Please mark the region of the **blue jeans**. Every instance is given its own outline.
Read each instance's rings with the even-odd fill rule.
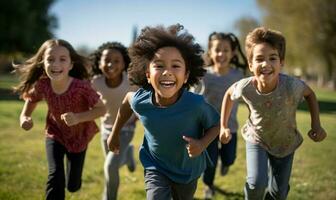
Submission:
[[[232,138],[228,144],[220,144],[220,149],[218,146],[219,140],[218,136],[212,143],[211,142],[207,148],[207,151],[212,162],[213,162],[213,166],[207,165],[207,167],[204,172],[203,177],[203,182],[208,186],[213,186],[216,170],[219,155],[223,166],[229,166],[233,164],[236,158],[237,140],[237,133],[232,133]]]
[[[197,187],[197,179],[194,180],[189,183],[185,184],[178,183],[174,182],[167,177],[156,170],[145,170],[145,176],[146,192],[147,200],[172,200],[170,199],[177,200],[193,200],[193,197]]]
[[[271,200],[285,200],[289,191],[289,181],[291,173],[292,165],[293,161],[294,153],[282,158],[276,157],[270,154],[263,148],[259,145],[248,142],[246,142],[246,153],[247,171],[247,175],[246,182],[244,190],[245,196],[245,200],[260,200],[264,199]]]

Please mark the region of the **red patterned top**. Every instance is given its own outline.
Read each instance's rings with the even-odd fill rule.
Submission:
[[[77,113],[86,111],[93,107],[99,101],[99,96],[94,89],[91,88],[91,84],[87,81],[81,80],[74,78],[73,79],[67,91],[61,94],[57,94],[52,90],[51,83],[49,78],[45,78],[39,80],[35,85],[33,90],[26,98],[32,102],[37,102],[43,99],[45,99],[48,105],[48,111],[46,121],[46,136],[54,139],[64,145],[69,152],[80,152],[86,149],[88,144],[93,137],[99,130],[96,124],[93,120],[91,121],[83,122],[73,126],[67,126],[60,116],[64,113],[69,112]]]

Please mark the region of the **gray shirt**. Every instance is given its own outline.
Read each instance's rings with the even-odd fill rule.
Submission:
[[[230,68],[230,72],[225,75],[220,75],[215,73],[212,69],[214,67],[209,67],[203,79],[204,86],[204,90],[203,94],[207,101],[220,113],[221,111],[221,107],[224,95],[227,90],[231,85],[244,77],[242,71],[238,70],[239,69]],[[237,132],[238,126],[237,118],[238,102],[236,102],[233,107],[232,110],[231,114],[229,118],[228,125],[232,133],[233,132]]]
[[[242,134],[245,140],[254,143],[258,143],[266,149],[271,154],[278,157],[284,157],[294,152],[299,147],[303,140],[302,136],[297,129],[296,122],[296,110],[298,105],[302,99],[304,90],[306,86],[304,82],[296,78],[281,74],[279,76],[279,82],[275,90],[267,94],[260,94],[253,84],[253,77],[243,79],[233,85],[233,93],[231,97],[234,100],[242,98],[247,105],[250,111],[249,117],[242,129]]]

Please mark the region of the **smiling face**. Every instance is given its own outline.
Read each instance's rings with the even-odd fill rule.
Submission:
[[[119,51],[115,49],[106,49],[102,51],[102,54],[99,63],[99,68],[107,79],[118,79],[122,77],[121,75],[124,69],[125,69],[125,65],[123,57],[120,51]]]
[[[261,43],[254,46],[252,54],[253,56],[251,62],[249,66],[250,71],[254,74],[255,79],[257,82],[257,87],[260,92],[269,92],[273,90],[277,85],[279,77],[279,74],[284,61],[280,60],[279,54],[277,50],[267,43]]]
[[[73,68],[73,64],[71,60],[70,54],[68,49],[62,46],[53,46],[48,48],[47,48],[44,54],[43,58],[44,68],[47,75],[50,79],[52,81],[67,81],[69,77],[69,71]]]
[[[231,60],[234,55],[234,53],[231,47],[230,41],[221,39],[211,40],[211,47],[209,51],[209,56],[212,60],[214,64],[214,66],[220,69],[220,68],[224,68],[228,67]]]
[[[158,50],[149,64],[148,70],[146,73],[147,81],[151,84],[155,91],[155,103],[162,106],[167,106],[172,104],[176,102],[179,97],[181,88],[182,88],[184,83],[186,83],[188,79],[189,73],[186,68],[185,62],[180,52],[177,48],[173,47],[163,47]]]

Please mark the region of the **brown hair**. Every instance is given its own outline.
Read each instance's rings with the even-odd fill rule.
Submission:
[[[248,34],[246,38],[245,44],[246,54],[247,54],[248,62],[251,63],[253,56],[253,48],[258,44],[262,43],[266,43],[270,45],[277,50],[279,54],[280,60],[284,60],[285,56],[286,46],[286,42],[285,38],[281,32],[274,30],[268,29],[264,27],[258,27]]]
[[[88,59],[78,54],[75,50],[71,45],[71,44],[64,40],[58,39],[51,39],[44,42],[39,49],[35,55],[28,59],[22,64],[13,64],[14,71],[20,75],[20,82],[18,86],[14,87],[14,91],[22,95],[28,92],[33,86],[40,78],[41,76],[45,74],[43,63],[43,58],[45,51],[49,48],[56,46],[62,46],[68,49],[72,63],[73,63],[73,68],[69,71],[69,75],[76,78],[81,79],[89,79],[89,74],[87,70],[89,63]]]

